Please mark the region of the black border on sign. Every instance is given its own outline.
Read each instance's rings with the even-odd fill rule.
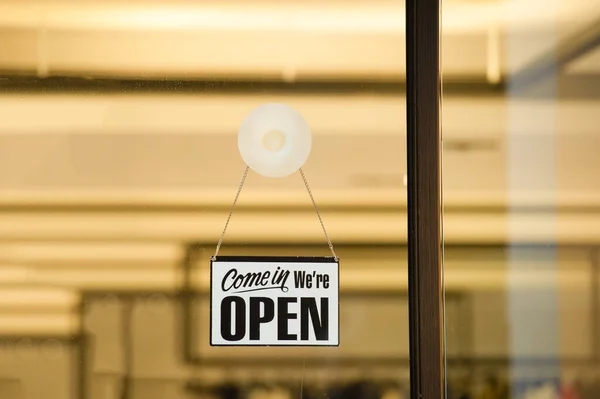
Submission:
[[[340,347],[340,310],[339,306],[340,288],[339,268],[340,266],[339,257],[337,260],[331,256],[323,256],[319,257],[315,256],[222,256],[218,257],[211,257],[210,262],[209,302],[209,345],[212,347]],[[274,345],[260,344],[237,344],[231,345],[217,344],[213,344],[212,326],[213,326],[212,308],[213,296],[212,292],[213,262],[261,262],[294,263],[298,262],[305,263],[336,263],[337,267],[336,271],[337,275],[337,292],[338,302],[337,300],[338,313],[337,344],[319,345],[278,344]]]

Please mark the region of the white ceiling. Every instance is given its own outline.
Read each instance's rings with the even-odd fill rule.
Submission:
[[[0,0],[0,69],[26,71],[40,75],[106,75],[192,78],[197,77],[269,77],[279,79],[400,77],[405,71],[404,29],[404,6],[402,1],[250,2],[117,2],[33,1],[17,2]],[[451,76],[491,77],[495,74],[505,75],[514,72],[556,45],[559,41],[600,17],[600,3],[592,0],[508,0],[504,1],[444,1],[442,54],[444,74]]]
[[[238,0],[194,2],[186,1],[89,1],[83,3],[75,0],[23,1],[16,3],[9,0],[1,0],[0,4],[2,25],[39,27],[40,17],[45,17],[46,26],[101,28],[121,27],[128,28],[181,28],[260,29],[268,28],[278,29],[320,31],[326,30],[375,31],[404,31],[404,1],[398,0],[292,1],[285,2],[260,0],[251,2]],[[593,20],[599,10],[597,2],[590,0],[449,0],[442,2],[444,29],[450,32],[461,32],[486,31],[491,27],[515,27],[526,28],[545,27],[549,24],[571,25],[575,22],[582,24]]]

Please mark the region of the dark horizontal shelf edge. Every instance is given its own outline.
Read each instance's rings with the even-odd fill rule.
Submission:
[[[195,93],[217,93],[248,94],[269,92],[291,94],[345,94],[360,93],[397,94],[406,92],[406,82],[402,79],[314,79],[289,82],[273,79],[230,79],[224,78],[204,79],[151,78],[145,77],[137,79],[127,78],[111,78],[103,77],[91,78],[60,76],[41,78],[30,75],[19,75],[6,71],[0,71],[0,92],[34,93],[38,92],[53,93],[118,93],[127,94],[146,93],[179,94],[188,92]],[[473,95],[484,94],[504,94],[505,83],[490,83],[480,76],[466,76],[464,77],[446,77],[443,84],[445,94]]]

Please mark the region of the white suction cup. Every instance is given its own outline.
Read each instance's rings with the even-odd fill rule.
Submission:
[[[272,103],[262,105],[255,109],[245,118],[240,127],[238,135],[238,146],[242,157],[248,166],[257,173],[267,177],[286,177],[296,172],[304,165],[311,151],[312,139],[310,129],[303,116],[293,109],[283,104]]]

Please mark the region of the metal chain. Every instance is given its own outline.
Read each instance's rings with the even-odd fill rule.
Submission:
[[[334,250],[333,245],[329,236],[326,230],[324,223],[322,219],[315,201],[311,190],[305,175],[301,167],[299,170],[305,185],[318,218],[325,236],[327,240],[329,247],[335,260],[338,261],[338,258]]]
[[[239,185],[232,205],[222,233],[217,245],[215,253],[211,260],[215,260],[218,254],[224,238],[229,223],[232,217],[237,202],[244,184],[249,171],[249,167],[247,165]],[[338,261],[338,258],[334,250],[333,245],[329,236],[326,230],[324,223],[320,214],[309,185],[306,177],[302,169],[300,168],[300,173],[302,177],[304,184],[307,190],[321,226],[328,243],[330,249],[335,260]]]
[[[247,176],[249,171],[249,166],[246,167],[236,193],[233,203],[231,207],[230,212],[226,221],[225,226],[217,245],[215,254],[212,259],[214,260],[217,256],[219,252],[221,246],[229,223],[233,214],[237,201],[239,197]]]

